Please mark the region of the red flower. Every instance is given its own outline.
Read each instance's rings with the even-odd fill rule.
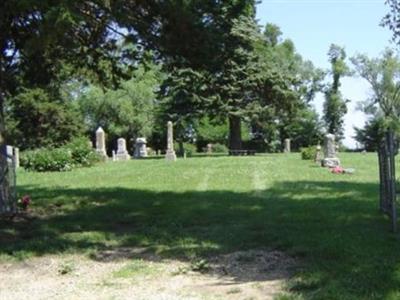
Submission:
[[[29,195],[25,195],[21,198],[20,203],[21,205],[24,210],[26,210],[30,203],[31,203],[31,199]]]

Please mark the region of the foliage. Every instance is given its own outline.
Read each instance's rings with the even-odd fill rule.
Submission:
[[[218,143],[214,143],[213,145],[212,143],[212,152],[215,153],[228,153],[228,147],[226,145]]]
[[[27,170],[40,172],[55,171],[61,172],[62,171],[70,171],[73,166],[73,162],[71,153],[68,149],[64,148],[58,148],[50,149],[43,148],[39,149],[26,151],[21,153],[21,166]]]
[[[314,160],[317,152],[316,146],[308,146],[310,147],[302,148],[300,149],[301,153],[301,158],[304,160]]]
[[[77,99],[81,111],[84,116],[88,130],[92,133],[100,126],[107,132],[110,141],[113,141],[120,137],[132,138],[133,140],[138,137],[150,137],[154,126],[156,93],[159,85],[160,75],[159,68],[152,64],[148,64],[147,66],[141,65],[134,71],[131,80],[123,81],[119,87],[115,89],[103,89],[100,87],[92,85]]]
[[[20,93],[13,98],[11,103],[7,107],[7,125],[10,125],[6,136],[10,144],[18,145],[22,149],[31,149],[52,146],[59,146],[67,142],[73,137],[82,134],[83,130],[83,120],[79,113],[71,103],[64,103],[56,94],[54,99],[48,91],[38,88],[33,89],[22,89]]]
[[[100,161],[100,157],[91,147],[87,138],[74,138],[71,142],[59,148],[43,148],[22,152],[21,159],[21,166],[25,168],[26,170],[42,172],[53,171],[70,171],[73,167],[90,166]]]
[[[213,120],[207,117],[203,117],[205,118],[200,119],[198,123],[195,127],[196,135],[196,142],[203,147],[209,143],[226,143],[228,139],[229,130],[226,118],[223,121],[219,120]]]
[[[399,80],[400,76],[400,59],[391,49],[386,49],[381,58],[370,59],[366,55],[360,54],[352,58],[352,61],[355,66],[357,73],[369,83],[372,89],[372,93],[371,97],[362,103],[362,110],[366,113],[375,116],[381,115],[385,118],[387,122],[398,123],[400,116],[400,84]]]
[[[361,144],[364,149],[369,152],[378,150],[379,141],[381,141],[384,135],[384,123],[383,119],[379,118],[372,118],[366,122],[363,128],[354,127],[355,133],[354,139]]]
[[[71,153],[71,158],[73,162],[74,166],[83,167],[88,167],[93,165],[97,162],[101,162],[101,157],[95,152],[91,144],[90,140],[84,137],[77,137],[72,140],[67,144],[63,147]]]
[[[381,25],[384,26],[388,27],[392,32],[393,36],[392,36],[394,41],[398,44],[400,43],[400,14],[399,16],[400,8],[400,1],[398,0],[385,0],[385,4],[389,6],[389,11],[382,20]]]
[[[344,129],[343,127],[344,123],[344,117],[347,112],[347,103],[349,100],[344,100],[340,90],[340,81],[341,77],[351,74],[345,61],[346,57],[345,49],[333,43],[330,47],[328,54],[329,60],[331,64],[331,72],[333,80],[331,85],[328,86],[325,91],[325,100],[323,108],[324,114],[324,119],[327,132],[335,135],[336,139],[339,143],[343,139]]]
[[[389,128],[395,131],[397,135],[400,133],[400,124],[399,120],[400,116],[400,59],[391,49],[386,49],[381,57],[372,59],[363,54],[359,54],[351,59],[355,67],[357,73],[369,83],[371,87],[370,97],[364,101],[360,103],[360,110],[367,114],[370,118],[363,129],[356,129],[356,140],[362,144],[368,150],[375,150],[378,143],[382,137],[384,132]]]
[[[181,156],[185,155],[183,154],[185,153],[187,157],[191,157],[197,152],[197,148],[196,145],[188,143],[182,143],[182,145],[184,153],[181,152],[181,148],[180,143],[175,142],[174,145],[174,149],[176,149],[176,151],[177,155]]]

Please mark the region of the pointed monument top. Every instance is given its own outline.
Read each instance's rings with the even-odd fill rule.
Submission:
[[[104,131],[100,125],[96,131],[96,133],[99,132],[104,132]]]

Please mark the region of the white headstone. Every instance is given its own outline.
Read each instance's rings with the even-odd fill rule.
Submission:
[[[212,144],[208,143],[210,144],[207,144],[207,154],[212,154]]]
[[[137,158],[147,157],[148,155],[147,147],[146,146],[147,142],[145,138],[137,138],[135,144],[135,148],[134,157]]]
[[[335,139],[335,135],[331,134],[327,134],[325,137],[324,142],[324,158],[322,161],[322,166],[327,167],[335,167],[340,165],[340,161],[337,157],[336,154]]]
[[[12,162],[13,158],[13,147],[9,145],[6,145],[7,160],[10,164]]]
[[[116,159],[119,160],[129,160],[130,158],[130,156],[127,151],[126,145],[126,141],[124,138],[120,138],[117,140],[118,146],[116,155]]]
[[[291,140],[287,138],[287,139],[284,140],[284,153],[290,153],[291,151]]]
[[[117,159],[116,158],[116,154],[115,150],[112,150],[112,161],[116,161]]]
[[[105,157],[107,157],[106,151],[105,138],[105,134],[104,130],[100,127],[96,130],[96,152]]]
[[[176,161],[176,154],[174,150],[173,143],[173,126],[171,121],[168,121],[167,126],[167,149],[165,157],[166,160],[171,161]]]
[[[321,147],[322,146],[318,145],[316,147],[316,152],[314,160],[317,164],[321,164],[322,158]]]

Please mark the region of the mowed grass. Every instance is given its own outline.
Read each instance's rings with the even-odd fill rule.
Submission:
[[[389,220],[378,212],[378,174],[376,154],[344,154],[339,155],[344,166],[357,169],[354,175],[332,174],[308,161],[302,161],[299,154],[282,154],[248,157],[193,158],[172,163],[161,160],[144,160],[109,163],[64,173],[31,173],[20,170],[18,174],[19,195],[30,194],[33,200],[32,212],[37,218],[24,221],[0,223],[0,259],[5,260],[50,254],[86,253],[91,257],[100,251],[122,247],[144,247],[162,257],[178,259],[199,259],[216,254],[248,249],[267,248],[282,250],[298,259],[299,266],[288,286],[290,293],[296,297],[319,299],[400,299],[400,235],[391,233]]]

